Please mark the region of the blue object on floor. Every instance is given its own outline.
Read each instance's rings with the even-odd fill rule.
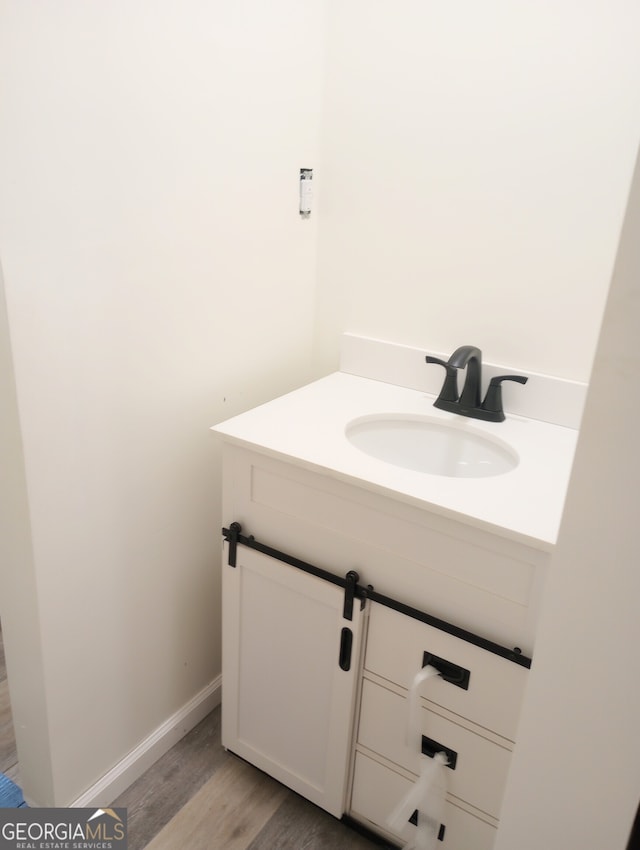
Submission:
[[[0,773],[0,808],[9,808],[28,807],[23,797],[21,789],[6,776]]]

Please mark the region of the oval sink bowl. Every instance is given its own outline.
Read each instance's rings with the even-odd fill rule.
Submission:
[[[369,455],[396,466],[428,474],[460,478],[478,478],[502,475],[514,469],[518,464],[518,455],[505,444],[458,426],[446,424],[426,417],[387,414],[360,418],[349,423],[346,428],[346,436],[355,447]]]

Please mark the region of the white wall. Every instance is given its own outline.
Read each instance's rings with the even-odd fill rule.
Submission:
[[[432,0],[330,0],[330,29],[324,123],[323,186],[317,339],[319,360],[327,369],[335,363],[337,340],[341,330],[444,351],[469,342],[480,346],[490,361],[583,381],[588,380],[640,133],[640,5],[634,0],[543,0],[539,2],[492,0],[437,3]]]
[[[0,609],[3,631],[3,641],[12,684],[11,690],[15,735],[22,758],[21,771],[31,777],[34,796],[40,799],[51,799],[53,792],[52,767],[50,753],[39,609],[34,577],[34,561],[22,442],[18,413],[2,271],[0,265],[0,411],[0,468],[2,472],[0,484]]]
[[[0,76],[4,82],[0,130],[0,240],[24,459],[23,479],[28,495],[21,548],[3,554],[0,607],[9,653],[9,673],[25,792],[37,804],[68,804],[220,674],[219,573],[220,525],[218,452],[209,425],[310,379],[315,275],[315,218],[302,222],[297,209],[298,168],[316,165],[325,12],[321,0],[236,0],[232,3],[162,0],[67,0],[44,4],[30,0],[0,0]],[[39,717],[23,714],[29,690],[47,695]],[[3,475],[0,486],[8,502],[19,495],[20,469],[14,480]],[[15,594],[17,572],[32,586],[32,600]],[[31,633],[11,612],[24,604]],[[3,378],[12,383],[6,357]]]
[[[638,330],[640,322],[640,161],[636,173],[598,347],[559,540],[551,565],[528,690],[504,804],[496,850],[568,850],[624,850],[640,798],[640,681],[638,677],[640,562],[637,485],[640,478],[640,453],[638,449],[638,422],[640,402]]]
[[[232,4],[152,0],[0,0],[0,243],[12,350],[2,355],[3,396],[13,414],[2,433],[13,465],[0,484],[16,532],[3,544],[0,595],[25,792],[40,804],[68,804],[220,673],[218,600],[219,486],[217,446],[208,425],[294,386],[337,364],[339,332],[349,330],[446,351],[465,341],[481,345],[492,361],[583,380],[588,376],[640,131],[639,8],[633,2],[437,3],[329,0],[323,158],[318,157],[326,0],[236,0]],[[315,164],[321,203],[309,222],[297,214],[297,169]],[[314,317],[317,222],[322,218],[317,310]]]

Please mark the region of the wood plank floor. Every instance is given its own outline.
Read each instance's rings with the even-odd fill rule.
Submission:
[[[366,838],[317,807],[235,756],[223,750],[220,743],[220,710],[219,706],[112,804],[128,808],[129,849],[137,850],[173,850],[183,847],[193,850],[376,850],[388,846]]]
[[[220,740],[220,707],[218,707],[180,741],[113,802],[113,806],[128,808],[128,845],[130,850],[266,850],[379,850],[384,845],[366,838],[250,765],[223,749]],[[19,771],[10,706],[1,631],[0,627],[0,771],[19,784]]]

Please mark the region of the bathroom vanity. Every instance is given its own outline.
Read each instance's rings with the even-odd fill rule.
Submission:
[[[454,414],[432,410],[432,394],[340,372],[213,428],[223,439],[224,560],[223,569],[223,745],[336,816],[348,818],[400,846],[412,832],[411,817],[401,832],[389,827],[389,814],[419,778],[420,753],[406,743],[411,699],[424,755],[447,752],[447,796],[438,845],[451,850],[490,850],[493,846],[535,640],[536,622],[544,580],[559,523],[577,435],[576,429],[510,415],[505,423],[458,422]],[[516,464],[510,472],[465,478],[420,472],[372,457],[347,438],[352,424],[392,413],[396,417],[459,429],[512,451]],[[442,673],[415,690],[415,677],[429,663]]]

